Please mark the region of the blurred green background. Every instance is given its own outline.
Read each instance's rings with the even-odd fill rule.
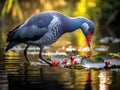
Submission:
[[[7,33],[13,29],[18,25],[26,20],[26,19],[35,14],[38,13],[45,11],[58,11],[64,14],[72,17],[79,16],[83,16],[88,18],[92,20],[95,24],[95,31],[92,42],[92,46],[95,47],[98,45],[101,45],[101,43],[99,43],[99,40],[104,37],[120,38],[120,22],[119,24],[120,18],[120,5],[119,0],[0,0],[0,42],[0,48],[1,50],[8,44],[6,43]],[[57,42],[53,44],[53,46],[58,47],[65,47],[69,45],[77,46],[81,47],[86,45],[85,43],[85,39],[83,35],[80,30],[77,30],[77,31],[63,35]],[[108,43],[106,44],[110,46],[115,48],[110,48],[112,52],[119,52],[120,50],[119,46],[120,42],[119,39],[117,43],[113,44],[111,39],[110,38]]]

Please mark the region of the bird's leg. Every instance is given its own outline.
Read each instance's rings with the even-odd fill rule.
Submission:
[[[54,65],[47,61],[49,60],[46,60],[46,59],[42,57],[42,51],[44,47],[40,47],[39,58],[51,66],[52,66]]]
[[[28,63],[29,61],[29,60],[27,56],[27,52],[29,45],[27,45],[27,46],[24,50],[24,55],[27,61]]]

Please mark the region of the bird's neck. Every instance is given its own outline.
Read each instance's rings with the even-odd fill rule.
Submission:
[[[78,17],[74,18],[69,18],[68,20],[69,22],[67,26],[66,25],[67,29],[66,28],[67,32],[71,32],[76,30],[80,28],[82,29],[82,24],[85,22],[87,22],[87,19],[82,17]]]

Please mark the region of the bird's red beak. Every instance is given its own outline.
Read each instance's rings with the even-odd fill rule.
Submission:
[[[91,45],[92,33],[92,28],[89,28],[88,31],[87,40],[86,38],[86,43],[91,49]]]

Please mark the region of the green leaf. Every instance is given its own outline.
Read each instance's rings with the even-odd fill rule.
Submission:
[[[8,4],[7,2],[7,6],[6,13],[8,14],[9,13],[11,9],[13,4],[13,0],[7,0]]]

